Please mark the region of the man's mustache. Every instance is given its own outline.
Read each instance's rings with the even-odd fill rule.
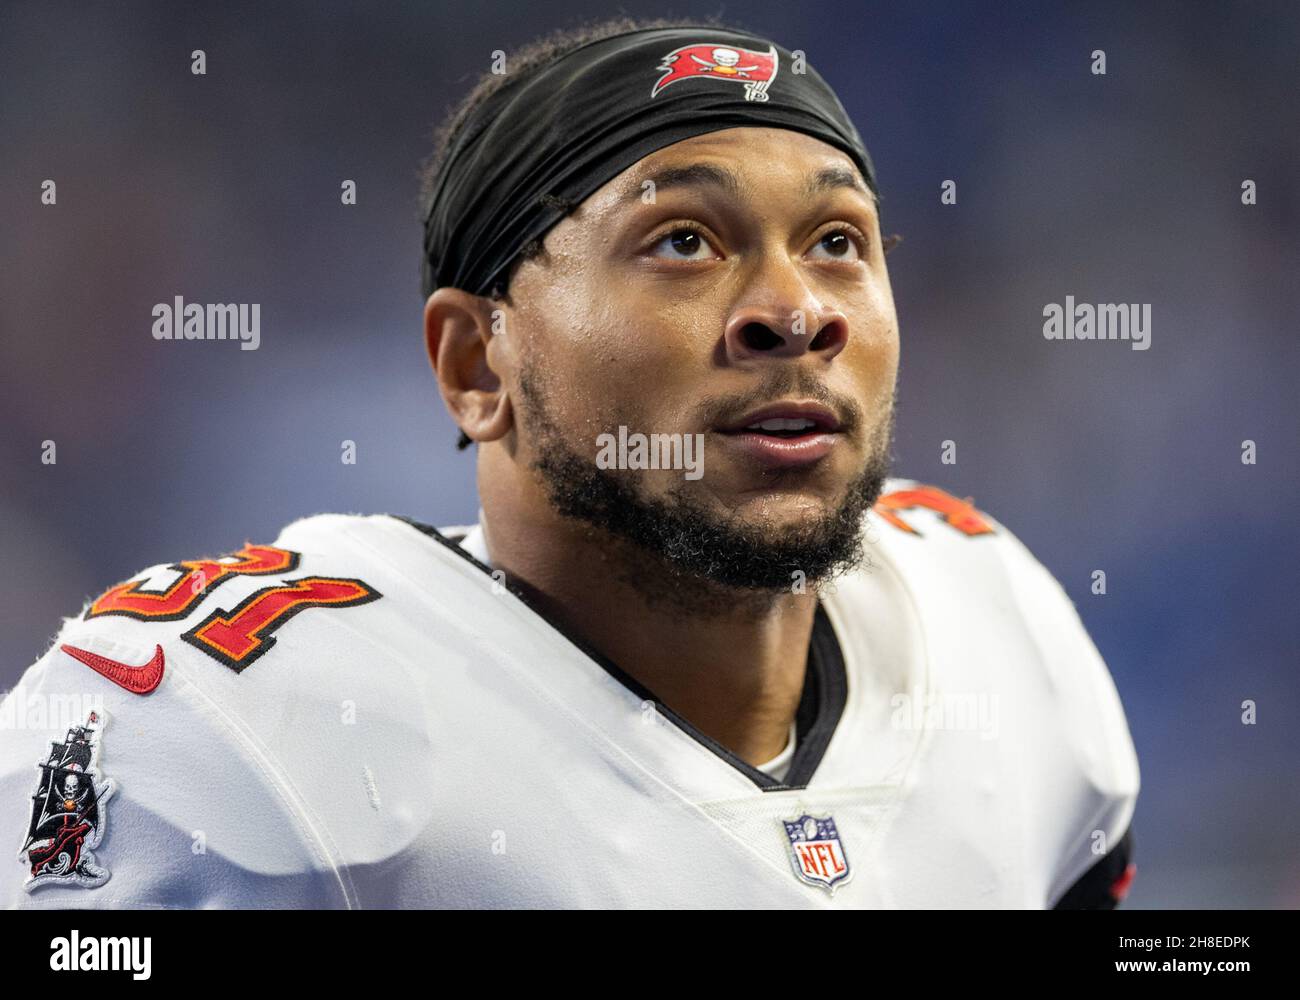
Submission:
[[[815,401],[831,409],[840,422],[842,433],[853,433],[862,425],[863,413],[861,404],[853,397],[833,391],[822,382],[806,372],[797,373],[787,370],[774,371],[750,390],[744,393],[706,398],[700,405],[701,426],[710,427],[723,426],[764,404],[792,398]]]

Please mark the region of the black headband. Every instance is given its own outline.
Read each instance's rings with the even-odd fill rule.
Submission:
[[[595,190],[641,159],[659,149],[693,136],[738,126],[781,127],[811,135],[845,152],[855,162],[871,192],[878,194],[873,165],[859,135],[833,91],[811,66],[797,64],[789,51],[765,39],[728,29],[678,27],[639,30],[610,36],[573,49],[545,68],[502,86],[473,111],[461,127],[445,159],[425,217],[423,292],[426,297],[439,287],[450,286],[486,296],[501,279],[522,248],[545,233]]]

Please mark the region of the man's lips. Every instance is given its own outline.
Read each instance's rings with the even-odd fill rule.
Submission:
[[[794,421],[813,425],[812,430],[833,433],[841,430],[841,423],[832,411],[817,402],[774,402],[749,411],[718,428],[720,433],[743,433],[766,421]]]
[[[833,412],[820,404],[807,402],[785,402],[766,405],[753,410],[717,429],[723,441],[740,453],[766,466],[779,468],[805,465],[819,460],[829,454],[841,434],[842,425]]]

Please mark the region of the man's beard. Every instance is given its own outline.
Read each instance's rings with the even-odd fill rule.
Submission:
[[[800,583],[811,589],[859,565],[864,558],[863,517],[880,495],[890,470],[889,453],[894,427],[894,404],[872,443],[867,463],[834,510],[779,528],[719,514],[679,485],[662,498],[645,496],[638,481],[629,474],[600,468],[594,459],[571,448],[553,415],[535,369],[525,362],[520,381],[522,417],[537,453],[531,466],[539,473],[554,510],[591,528],[589,536],[622,566],[619,578],[637,590],[651,604],[668,603],[687,613],[715,614],[725,610],[763,612],[782,594],[803,592]],[[790,390],[794,376],[782,375],[766,382],[755,395],[758,400],[772,398]],[[827,393],[818,385],[799,385],[809,397],[827,399]],[[852,404],[849,426],[861,426],[861,409]],[[647,554],[658,566],[647,565]]]

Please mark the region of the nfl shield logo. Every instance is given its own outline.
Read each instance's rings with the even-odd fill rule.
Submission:
[[[805,883],[823,888],[833,895],[836,888],[849,880],[852,872],[832,816],[815,817],[805,813],[797,817],[782,821],[788,838],[792,862],[796,876]]]

